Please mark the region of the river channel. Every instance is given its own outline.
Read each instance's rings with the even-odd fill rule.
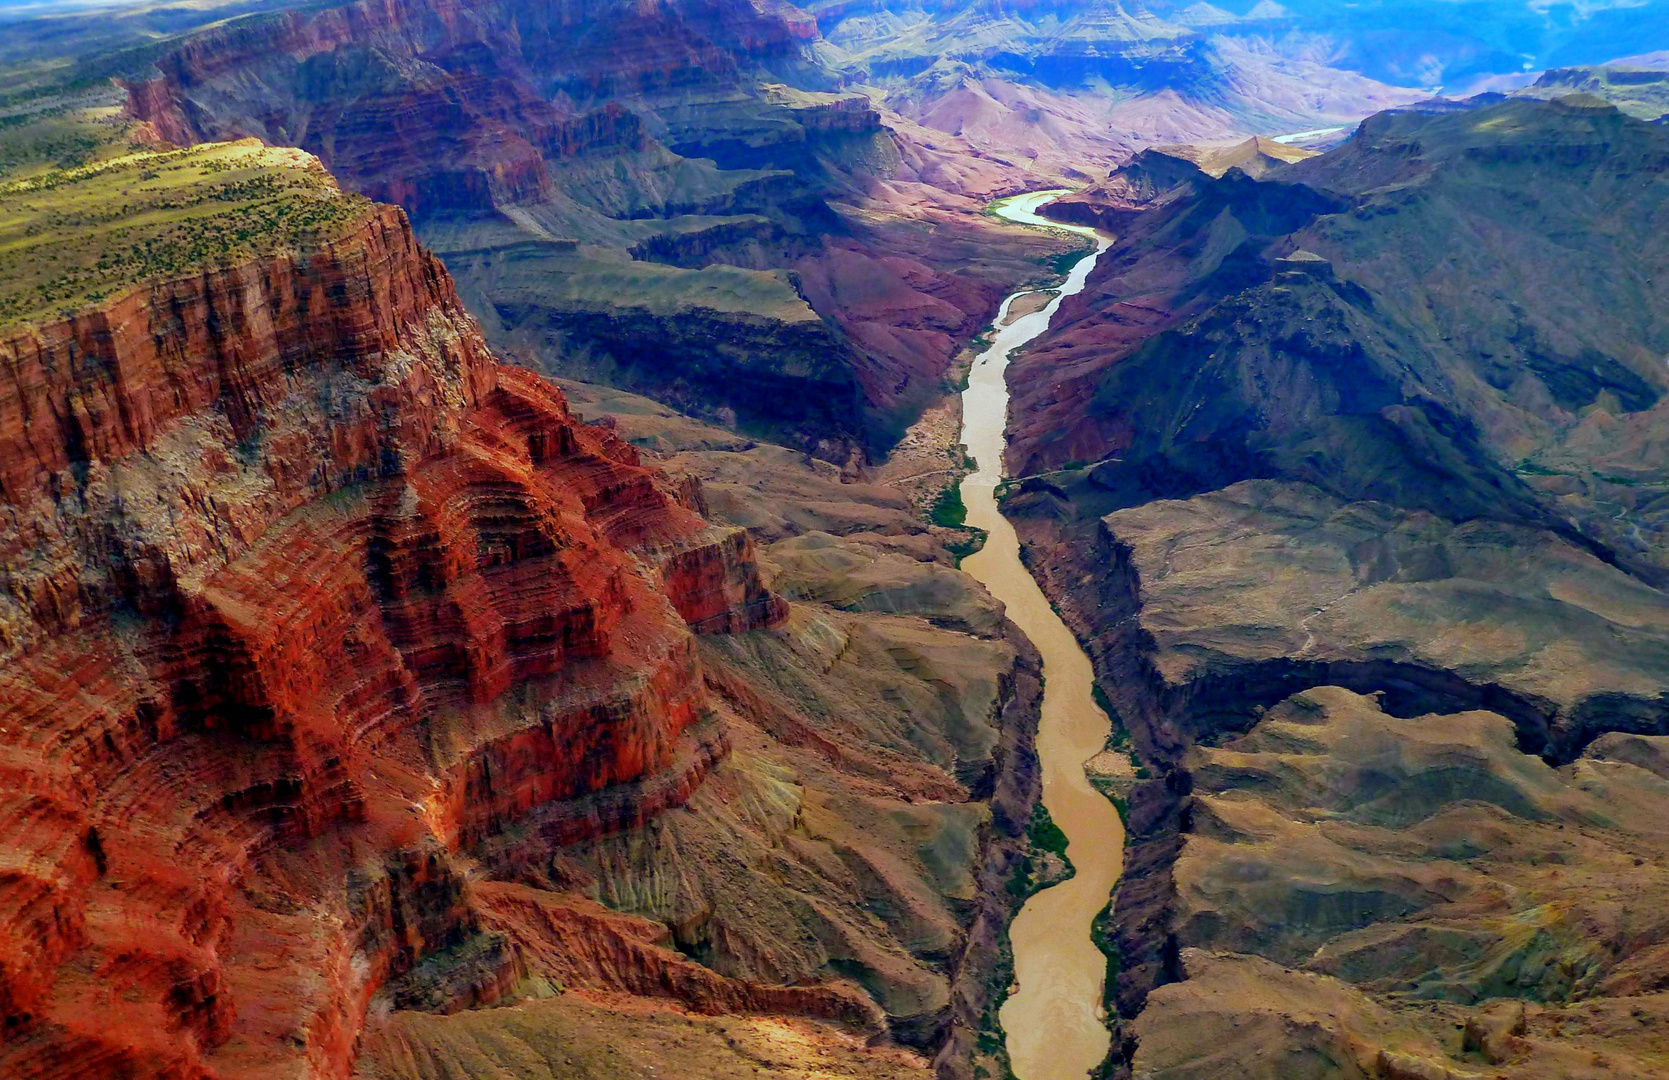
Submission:
[[[1106,1057],[1110,1041],[1101,1009],[1106,960],[1090,938],[1091,921],[1105,905],[1123,867],[1123,827],[1113,804],[1089,784],[1082,764],[1104,748],[1111,723],[1093,699],[1091,662],[1021,562],[1015,531],[998,509],[994,494],[1002,475],[1009,396],[1004,376],[1010,355],[1046,331],[1064,297],[1079,293],[1108,240],[1088,228],[1060,225],[1036,215],[1039,208],[1061,192],[1036,192],[1001,203],[996,212],[1008,220],[1095,237],[1097,248],[1078,262],[1047,307],[1009,322],[1010,308],[1023,293],[1011,295],[1001,306],[994,343],[975,360],[963,399],[963,441],[979,467],[960,485],[969,525],[988,531],[987,544],[961,566],[1006,605],[1008,614],[1042,653],[1045,689],[1037,747],[1041,763],[1043,802],[1066,835],[1075,877],[1031,896],[1010,928],[1017,987],[999,1013],[1014,1071],[1021,1080],[1081,1080]]]

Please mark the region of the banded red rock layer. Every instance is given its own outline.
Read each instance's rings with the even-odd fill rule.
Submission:
[[[735,94],[740,63],[797,57],[804,42],[816,36],[815,21],[789,4],[626,4],[613,0],[509,6],[495,0],[362,0],[320,12],[294,12],[213,28],[188,36],[157,61],[158,77],[129,84],[130,111],[178,146],[248,134],[317,153],[346,184],[371,197],[398,203],[418,218],[550,199],[556,192],[550,164],[582,153],[642,150],[648,140],[639,116],[618,102],[648,95]]]
[[[157,285],[50,326],[13,331],[0,349],[0,791],[0,1007],[7,1023],[0,1075],[248,1076],[284,1062],[305,1062],[311,1076],[345,1075],[369,1000],[389,977],[481,930],[453,853],[553,803],[569,834],[638,820],[629,806],[597,814],[585,798],[647,792],[644,814],[685,799],[724,743],[697,729],[708,708],[688,628],[740,631],[781,619],[783,605],[762,588],[746,534],[709,526],[608,429],[579,424],[560,393],[533,374],[496,363],[438,263],[418,246],[400,210],[380,207],[349,238]]]
[[[726,977],[674,951],[669,928],[646,918],[614,912],[591,900],[495,881],[478,889],[485,924],[514,941],[535,966],[560,978],[563,986],[629,993],[638,997],[678,999],[694,1012],[712,1015],[731,1013],[785,1013],[833,1019],[872,1032],[881,1030],[883,1018],[877,1005],[855,984],[772,986]]]

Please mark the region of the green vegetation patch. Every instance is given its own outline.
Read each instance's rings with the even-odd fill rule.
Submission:
[[[1011,897],[1020,902],[1043,889],[1070,879],[1076,872],[1067,854],[1067,836],[1053,821],[1045,805],[1040,801],[1034,808],[1027,830],[1028,847],[1006,887]],[[1051,855],[1059,859],[1051,869],[1049,859]]]
[[[0,330],[19,323],[60,318],[134,288],[211,267],[233,265],[259,254],[309,249],[349,231],[371,211],[371,201],[342,191],[312,156],[298,150],[268,147],[253,139],[174,150],[156,149],[136,140],[137,129],[108,108],[66,108],[41,111],[0,128]]]
[[[1051,277],[1065,279],[1080,261],[1094,250],[1094,244],[1089,241],[1071,250],[1056,253],[1042,257],[1039,261],[1045,268]]]
[[[1103,1010],[1110,1027],[1117,1014],[1117,979],[1121,971],[1121,956],[1116,939],[1113,919],[1115,900],[1109,899],[1108,904],[1100,911],[1092,922],[1091,929],[1092,942],[1106,956],[1106,970],[1103,987]]]
[[[967,510],[961,494],[960,481],[952,483],[938,493],[930,509],[929,516],[934,524],[946,528],[963,528],[966,522]]]
[[[967,529],[963,536],[951,539],[945,543],[946,550],[952,555],[956,567],[960,570],[963,560],[983,549],[988,537],[987,531],[980,529]]]
[[[1028,838],[1035,848],[1058,855],[1062,858],[1066,859],[1068,839],[1063,830],[1054,822],[1046,806],[1040,802],[1035,808],[1028,827]]]

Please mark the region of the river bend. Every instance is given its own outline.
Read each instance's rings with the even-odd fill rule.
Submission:
[[[1016,533],[997,508],[994,493],[1002,474],[1009,397],[1004,376],[1010,354],[1045,332],[1064,298],[1082,291],[1089,272],[1109,241],[1089,228],[1061,225],[1038,216],[1036,210],[1061,192],[1034,192],[999,205],[997,213],[1008,220],[1094,236],[1097,250],[1078,261],[1049,305],[1004,325],[1020,292],[1003,301],[992,346],[975,359],[963,400],[963,440],[978,466],[960,485],[969,525],[988,531],[987,544],[961,566],[1005,604],[1009,615],[1042,654],[1045,686],[1037,748],[1041,764],[1043,802],[1066,835],[1075,877],[1031,896],[1010,928],[1018,987],[1002,1006],[1000,1016],[1014,1073],[1021,1080],[1081,1080],[1105,1058],[1111,1042],[1101,1009],[1106,962],[1089,935],[1092,920],[1105,905],[1123,867],[1123,826],[1112,803],[1089,784],[1082,764],[1104,748],[1111,724],[1092,697],[1092,664],[1020,560]]]

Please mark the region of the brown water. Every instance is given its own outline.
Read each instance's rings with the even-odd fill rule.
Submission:
[[[1104,748],[1111,722],[1093,700],[1091,663],[1021,562],[1015,532],[998,510],[993,493],[1001,476],[1008,402],[1004,373],[1010,353],[1044,333],[1064,298],[1081,292],[1091,267],[1108,242],[1088,228],[1057,225],[1037,216],[1035,210],[1060,193],[1039,191],[1001,205],[997,213],[1010,220],[1096,236],[1098,249],[1075,266],[1057,296],[1042,310],[1003,325],[1014,297],[1004,301],[993,346],[976,359],[963,400],[963,440],[979,466],[961,485],[969,524],[988,531],[986,546],[961,565],[1007,606],[1008,613],[1041,652],[1046,682],[1037,746],[1042,768],[1044,805],[1069,839],[1068,855],[1077,872],[1073,879],[1035,894],[1025,905],[1010,929],[1018,987],[999,1012],[1015,1074],[1022,1080],[1081,1080],[1105,1058],[1111,1041],[1100,1008],[1107,960],[1090,939],[1090,922],[1105,905],[1122,869],[1123,828],[1113,804],[1088,783],[1082,764]]]

